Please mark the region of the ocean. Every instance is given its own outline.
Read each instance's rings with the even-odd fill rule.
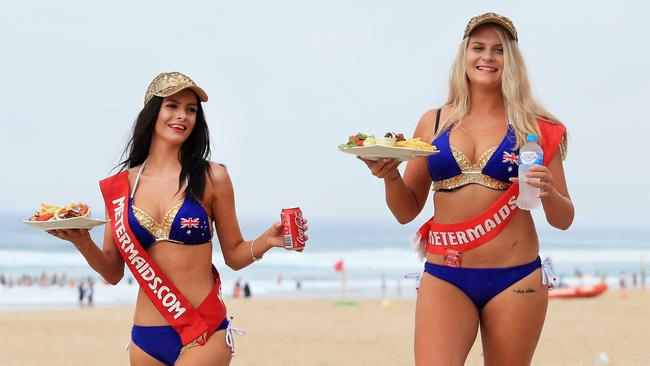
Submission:
[[[289,252],[278,247],[266,253],[261,261],[239,271],[233,271],[225,265],[215,236],[213,262],[221,273],[224,297],[232,296],[235,283],[248,284],[254,297],[391,298],[415,298],[415,275],[421,271],[423,265],[410,245],[410,238],[419,226],[420,222],[402,226],[387,219],[310,219],[309,240],[304,253]],[[94,301],[98,305],[132,304],[137,294],[137,283],[129,281],[128,269],[124,278],[116,287],[103,283],[72,245],[21,223],[28,213],[0,213],[0,276],[4,277],[4,285],[0,284],[0,310],[9,310],[18,308],[76,306],[78,297],[75,282],[81,278],[92,277],[96,283]],[[544,227],[538,230],[541,246],[541,258],[550,257],[557,275],[567,284],[599,281],[602,275],[612,287],[617,287],[622,277],[629,285],[641,271],[641,257],[650,260],[650,232],[639,229],[606,229],[602,228],[559,230]],[[275,218],[240,218],[240,223],[245,239],[261,234]],[[341,273],[334,271],[334,263],[343,260],[346,276],[345,286],[342,285]],[[103,227],[91,231],[96,243],[101,243]],[[56,274],[57,284],[51,283]],[[32,285],[26,286],[26,277]]]

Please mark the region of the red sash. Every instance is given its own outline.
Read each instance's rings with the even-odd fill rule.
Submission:
[[[483,213],[478,216],[462,222],[450,224],[442,224],[434,222],[433,218],[429,220],[418,230],[422,240],[426,240],[426,251],[435,254],[445,254],[448,248],[462,253],[475,248],[494,238],[508,223],[518,208],[516,203],[519,190],[518,185],[513,184],[504,194]]]
[[[489,241],[498,235],[505,227],[518,209],[516,201],[519,193],[518,185],[513,184],[502,196],[481,214],[465,221],[451,224],[443,224],[434,222],[432,216],[418,231],[415,238],[416,244],[420,246],[424,245],[427,253],[446,255],[445,262],[449,256],[449,265],[458,265],[461,253],[475,248]],[[548,165],[558,148],[565,131],[564,126],[546,122],[542,120],[538,120],[541,136],[541,146],[544,153],[544,165]]]
[[[111,227],[116,245],[122,257],[139,284],[143,291],[162,316],[167,320],[180,336],[183,344],[195,343],[203,345],[225,318],[226,310],[220,296],[220,277],[213,265],[213,273],[216,278],[214,287],[198,308],[194,309],[190,303],[158,267],[141,245],[131,230],[128,218],[129,190],[128,171],[124,171],[100,181],[100,186],[111,221]]]

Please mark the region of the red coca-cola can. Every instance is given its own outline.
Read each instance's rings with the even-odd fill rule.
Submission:
[[[302,252],[305,246],[305,240],[302,211],[297,207],[293,208],[286,208],[281,210],[281,218],[284,242],[284,248],[288,250],[294,250]]]

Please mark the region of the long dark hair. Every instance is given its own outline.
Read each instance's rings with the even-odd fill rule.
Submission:
[[[197,97],[197,110],[196,121],[193,131],[180,148],[179,159],[182,167],[179,177],[179,191],[181,190],[184,182],[188,181],[186,192],[196,199],[202,200],[206,183],[205,176],[212,177],[209,163],[210,157],[210,138],[209,131],[202,106]],[[154,96],[142,109],[134,123],[132,135],[121,156],[122,161],[116,166],[120,171],[134,167],[142,164],[148,156],[156,123],[163,99],[162,97]]]

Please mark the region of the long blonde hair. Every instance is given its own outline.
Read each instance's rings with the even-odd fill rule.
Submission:
[[[540,104],[532,96],[530,85],[524,61],[519,49],[518,44],[501,26],[489,24],[497,33],[502,43],[504,52],[504,66],[501,87],[508,120],[513,124],[516,137],[516,150],[525,143],[527,134],[536,134],[542,138],[536,121],[540,118],[554,124],[562,124]],[[449,82],[449,96],[445,105],[450,111],[448,118],[437,131],[436,136],[442,133],[448,126],[461,121],[468,113],[470,102],[469,82],[466,74],[467,64],[466,57],[469,37],[465,37],[460,44],[456,58],[452,66]],[[567,136],[565,131],[560,147],[562,159],[566,158],[567,148]]]

